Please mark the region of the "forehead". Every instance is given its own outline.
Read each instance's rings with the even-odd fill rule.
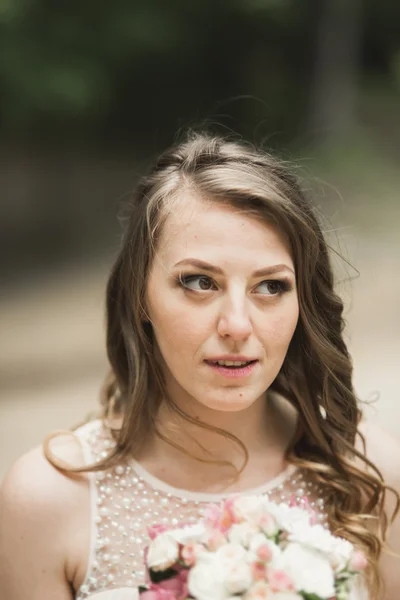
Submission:
[[[283,234],[274,226],[258,217],[246,214],[240,210],[212,199],[199,199],[188,192],[179,200],[173,202],[173,207],[164,224],[157,250],[157,256],[165,266],[171,266],[186,257],[193,257],[215,263],[228,262],[248,264],[251,269],[262,268],[269,265],[285,261],[289,266],[293,266],[289,245]]]

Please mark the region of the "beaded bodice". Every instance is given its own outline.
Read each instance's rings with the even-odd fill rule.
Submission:
[[[91,549],[86,577],[77,594],[76,600],[83,600],[100,591],[117,588],[135,588],[144,581],[143,557],[145,548],[149,541],[147,530],[150,525],[161,523],[173,527],[182,522],[195,522],[201,517],[202,509],[208,502],[217,502],[228,495],[196,493],[176,489],[157,479],[146,471],[136,461],[132,460],[129,464],[116,466],[112,470],[91,473],[92,532]],[[325,524],[324,501],[322,491],[314,482],[307,480],[306,473],[290,465],[284,472],[264,485],[245,492],[249,494],[265,494],[274,502],[290,502],[294,499],[301,504],[302,498],[306,497],[321,523]],[[97,420],[83,426],[75,432],[84,449],[86,461],[91,462],[99,460],[107,456],[114,443],[101,421]]]

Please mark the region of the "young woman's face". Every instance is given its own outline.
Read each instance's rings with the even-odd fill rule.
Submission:
[[[166,380],[167,388],[173,399],[181,404],[193,400],[209,408],[222,411],[235,411],[245,409],[262,397],[279,372],[298,321],[298,305],[294,267],[289,249],[284,239],[274,227],[216,202],[205,202],[190,196],[180,208],[167,219],[149,277],[146,301]]]

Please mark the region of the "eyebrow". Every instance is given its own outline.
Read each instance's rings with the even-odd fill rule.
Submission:
[[[193,258],[187,258],[175,264],[174,267],[186,265],[194,266],[201,269],[206,270],[215,274],[222,275],[225,273],[221,268],[201,260]],[[252,277],[258,277],[267,276],[282,272],[287,271],[295,275],[295,271],[288,266],[283,263],[263,268],[257,270],[252,273]]]

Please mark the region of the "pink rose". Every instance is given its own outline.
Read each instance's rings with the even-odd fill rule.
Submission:
[[[140,596],[141,600],[178,600],[172,592],[171,592],[160,589],[152,589],[141,592]]]
[[[185,569],[182,569],[178,574],[176,579],[178,580],[179,584],[179,598],[187,598],[189,594],[188,587],[188,581],[189,571]]]
[[[269,562],[271,560],[272,556],[272,551],[269,545],[267,544],[261,544],[263,545],[259,546],[256,552],[257,556],[260,560],[261,561],[265,562]]]
[[[231,503],[229,499],[227,499],[222,507],[218,505],[214,504],[209,504],[204,510],[203,516],[205,525],[207,528],[225,533],[229,530],[233,522],[231,511]]]
[[[272,569],[268,571],[268,582],[270,587],[273,592],[285,592],[294,591],[294,585],[291,579],[284,571]]]
[[[207,547],[211,552],[215,552],[217,550],[227,542],[227,540],[225,536],[220,531],[216,530],[210,533],[207,539]]]
[[[242,520],[238,518],[237,511],[235,508],[235,503],[237,499],[237,496],[231,496],[226,499],[224,503],[224,511],[223,509],[225,519],[228,524],[229,522],[228,529],[232,523],[238,523]]]
[[[223,510],[219,505],[215,504],[209,504],[204,510],[204,515],[203,513],[204,520],[206,527],[213,529],[220,529],[220,523],[222,518]]]
[[[252,568],[252,575],[254,580],[258,581],[265,580],[267,572],[265,564],[262,562],[255,562],[251,564]]]
[[[139,598],[142,600],[184,600],[189,594],[187,585],[188,571],[186,570],[182,570],[173,578],[157,583],[150,583],[148,590],[141,593]]]
[[[143,592],[141,592],[140,596],[141,600],[178,600],[175,595],[171,592],[167,590],[163,590],[162,588],[153,588]]]

